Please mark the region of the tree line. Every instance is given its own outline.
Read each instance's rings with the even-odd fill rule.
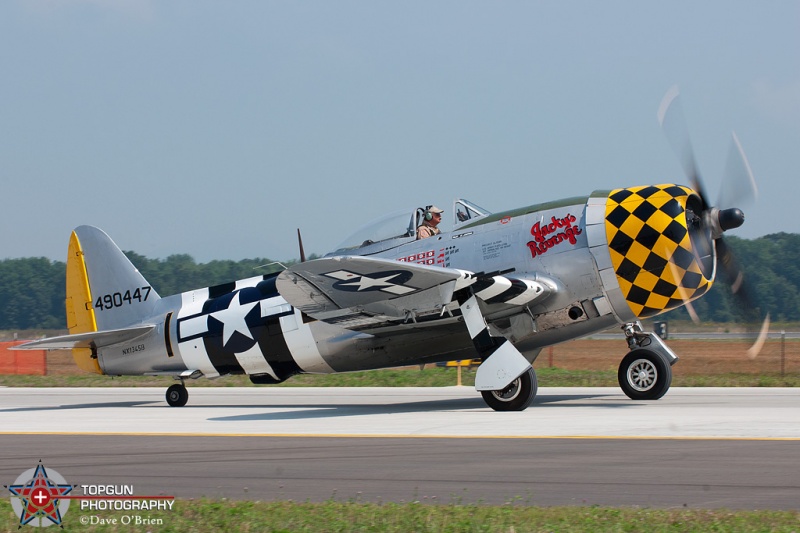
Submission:
[[[22,258],[0,260],[0,330],[49,329],[66,329],[66,321],[64,300],[66,291],[66,263],[59,261],[52,261],[45,258]],[[165,296],[282,270],[282,266],[267,258],[246,259],[241,261],[217,260],[206,263],[197,263],[191,256],[183,254],[172,255],[164,259],[151,259],[133,252],[124,253],[159,294]],[[289,266],[295,262],[290,261],[284,265]]]
[[[51,329],[65,329],[65,263],[44,258],[24,258],[0,260],[0,330]],[[744,271],[752,299],[761,311],[770,313],[773,321],[800,321],[800,234],[777,233],[750,240],[731,237],[726,240],[735,253]],[[173,255],[163,259],[150,259],[133,252],[124,252],[160,295],[164,296],[282,270],[281,266],[266,258],[247,259],[239,261],[219,260],[198,264],[191,256],[183,254]],[[719,277],[709,293],[692,304],[702,321],[717,322],[736,322],[742,319],[741,305],[732,297],[729,282]],[[666,313],[665,318],[686,319],[688,315],[684,308]]]

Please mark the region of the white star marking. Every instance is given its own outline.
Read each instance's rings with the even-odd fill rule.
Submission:
[[[358,292],[372,288],[376,288],[382,291],[400,295],[415,291],[415,288],[394,284],[387,281],[401,275],[401,273],[393,273],[380,278],[374,278],[357,274],[345,270],[341,270],[325,274],[326,276],[343,281],[350,280],[345,283],[340,284],[340,286],[354,287]]]
[[[237,331],[251,339],[253,339],[245,320],[246,316],[259,302],[253,302],[242,305],[240,302],[240,291],[231,301],[227,309],[211,313],[210,316],[223,323],[223,346],[227,344],[234,332]]]
[[[358,291],[359,291],[375,287],[379,288],[392,287],[396,285],[392,284],[387,281],[398,276],[400,274],[392,274],[381,278],[371,278],[366,276],[362,276],[357,280],[343,284],[343,285],[354,286],[358,286]]]

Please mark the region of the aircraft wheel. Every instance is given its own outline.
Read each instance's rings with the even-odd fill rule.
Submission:
[[[187,404],[188,398],[188,391],[183,384],[173,384],[167,389],[166,396],[166,400],[169,405],[173,407],[181,407]]]
[[[633,400],[656,400],[665,395],[670,386],[672,378],[671,367],[663,357],[657,353],[646,349],[636,349],[627,354],[620,364],[618,372],[618,381],[624,393]]]
[[[526,409],[532,402],[536,394],[538,387],[537,375],[532,367],[524,373],[507,387],[501,390],[485,391],[481,391],[484,400],[488,406],[497,411],[521,411]]]

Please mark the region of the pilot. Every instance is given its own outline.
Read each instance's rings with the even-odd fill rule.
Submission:
[[[438,234],[442,231],[437,227],[441,221],[443,210],[433,205],[429,205],[425,209],[423,216],[423,222],[417,227],[417,239],[424,239]]]

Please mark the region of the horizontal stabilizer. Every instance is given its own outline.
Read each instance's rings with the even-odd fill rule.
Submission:
[[[49,350],[83,348],[90,348],[93,344],[98,348],[131,341],[149,333],[157,326],[153,325],[145,325],[121,329],[91,332],[59,336],[33,341],[10,348],[14,350]]]

